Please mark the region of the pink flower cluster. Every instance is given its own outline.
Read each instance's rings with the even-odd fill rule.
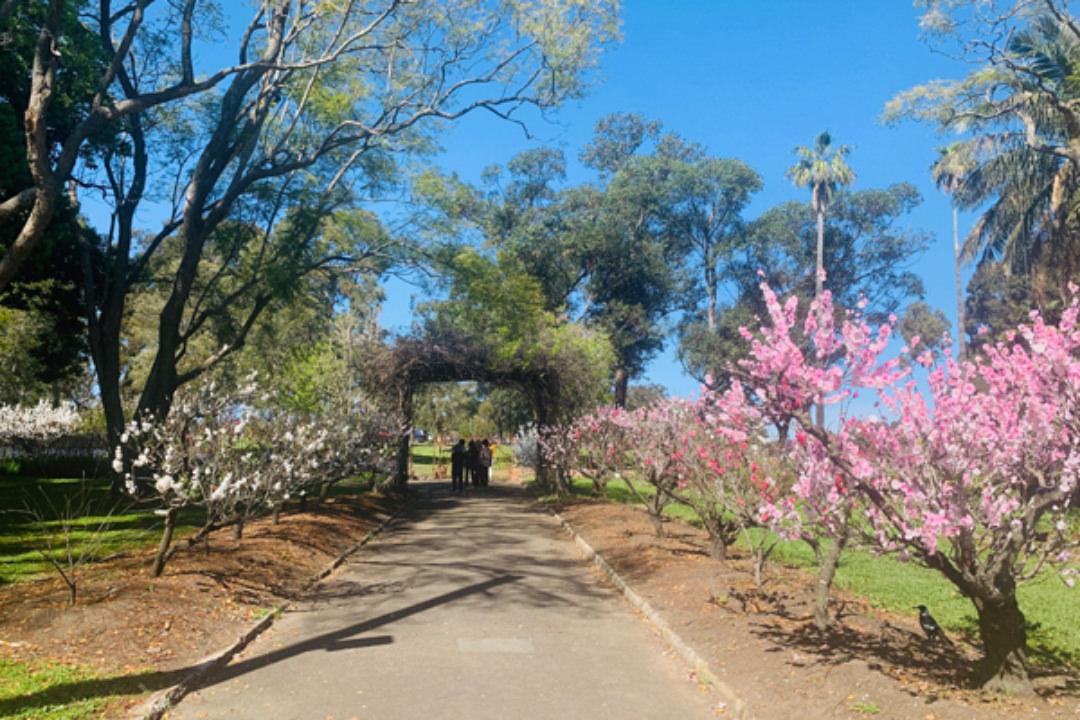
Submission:
[[[1080,331],[1077,327],[1078,303],[1075,297],[1057,325],[1047,324],[1039,314],[970,361],[960,364],[947,354],[936,366],[928,352],[918,357],[927,372],[926,389],[920,388],[902,357],[883,358],[893,330],[887,324],[875,330],[851,312],[837,331],[829,293],[812,305],[799,334],[796,319],[798,300],[792,297],[782,304],[768,286],[762,285],[770,320],[755,333],[745,330],[752,352],[734,373],[737,379],[726,392],[707,394],[705,402],[730,439],[747,437],[746,427],[766,423],[795,429],[792,453],[798,473],[790,496],[766,499],[761,518],[792,529],[808,522],[831,526],[835,511],[849,501],[864,502],[871,536],[881,550],[904,550],[923,557],[935,556],[947,540],[950,553],[970,552],[977,558],[988,554],[1017,574],[1074,544],[1064,519],[1069,503],[1077,497],[1080,463]],[[807,410],[815,402],[833,406],[862,390],[875,397],[882,417],[854,417],[843,403],[833,432],[813,425]],[[803,353],[799,341],[811,338],[813,353]]]

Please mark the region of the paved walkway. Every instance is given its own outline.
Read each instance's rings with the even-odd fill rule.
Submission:
[[[711,697],[688,680],[688,671],[617,594],[603,583],[548,514],[531,509],[516,489],[497,485],[455,498],[444,484],[418,484],[422,499],[411,518],[396,522],[381,538],[356,555],[323,584],[311,601],[284,616],[205,688],[184,699],[169,718],[277,718],[357,720],[666,719],[713,718]]]

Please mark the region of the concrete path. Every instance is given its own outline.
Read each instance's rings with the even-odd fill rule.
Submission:
[[[418,484],[421,501],[410,517],[398,522],[323,583],[310,601],[287,614],[205,687],[183,700],[169,718],[219,718],[353,720],[663,719],[713,718],[713,698],[690,681],[688,672],[651,630],[581,557],[550,516],[531,508],[516,488],[494,485],[456,498],[445,483]]]

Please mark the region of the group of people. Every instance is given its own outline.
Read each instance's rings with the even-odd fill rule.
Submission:
[[[487,486],[490,482],[491,468],[494,458],[495,446],[486,438],[479,441],[472,439],[466,444],[465,439],[461,439],[451,448],[451,479],[452,491],[463,491],[470,482],[474,486]]]

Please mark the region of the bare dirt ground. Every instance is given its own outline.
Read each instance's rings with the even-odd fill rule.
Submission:
[[[667,537],[658,540],[644,512],[629,506],[573,500],[557,510],[630,583],[747,703],[754,717],[762,719],[877,718],[903,720],[989,720],[1025,718],[1080,718],[1080,681],[1060,671],[1046,671],[1036,680],[1037,693],[1023,697],[989,696],[969,687],[964,672],[979,651],[958,641],[955,648],[927,643],[920,632],[915,615],[903,617],[886,613],[853,596],[834,590],[834,602],[840,609],[840,624],[825,637],[817,632],[812,621],[812,576],[805,571],[769,564],[765,588],[759,593],[753,583],[750,562],[734,548],[723,563],[708,558],[706,533],[677,520],[666,524]]]
[[[267,518],[247,524],[242,540],[234,540],[230,528],[212,534],[208,553],[202,545],[177,553],[159,579],[148,576],[152,550],[131,553],[83,570],[79,580],[79,604],[68,606],[66,589],[57,577],[0,587],[0,658],[34,662],[56,662],[84,667],[103,677],[70,689],[75,696],[126,694],[125,698],[110,705],[109,716],[120,716],[143,699],[139,691],[153,692],[168,687],[185,675],[195,663],[232,641],[257,618],[283,602],[296,598],[310,578],[365,536],[394,511],[395,500],[370,495],[333,497],[315,511],[283,515],[276,526]]]

